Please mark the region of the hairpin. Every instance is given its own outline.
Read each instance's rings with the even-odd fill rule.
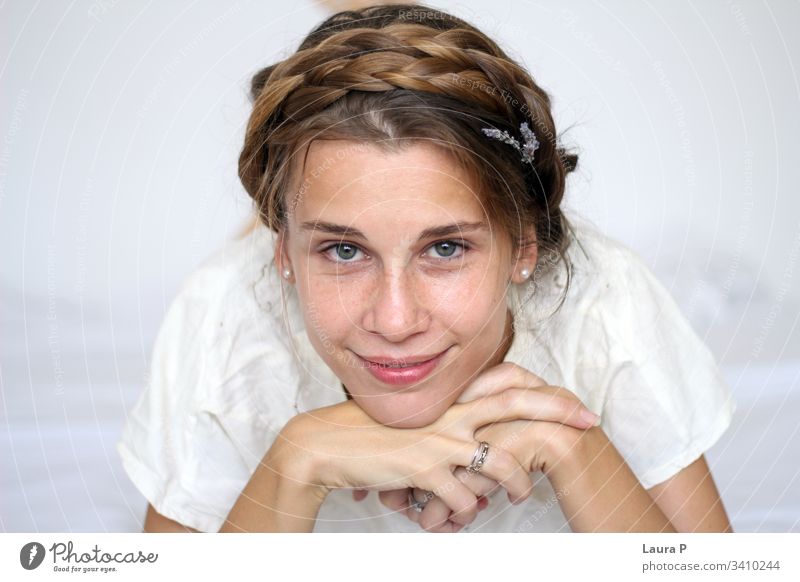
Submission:
[[[523,138],[524,145],[520,145],[520,143],[506,131],[501,131],[495,128],[482,128],[482,132],[486,135],[504,142],[516,148],[522,155],[521,157],[523,162],[532,163],[534,158],[534,152],[540,145],[535,135],[526,122],[520,123],[520,132]]]

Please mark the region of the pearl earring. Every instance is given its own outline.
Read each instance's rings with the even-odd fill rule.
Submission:
[[[527,268],[523,268],[520,273],[522,277],[522,278],[526,279],[529,277],[530,273],[528,269]]]
[[[287,269],[284,270],[283,273],[284,278],[288,279],[291,275],[291,270],[287,268]]]

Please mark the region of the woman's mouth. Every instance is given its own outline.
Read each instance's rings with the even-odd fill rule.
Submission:
[[[381,358],[381,362],[375,362],[358,356],[364,365],[374,377],[384,383],[391,385],[405,385],[418,382],[428,376],[436,367],[450,348],[448,348],[437,355],[424,361],[414,358],[417,362],[411,364],[405,363],[402,359],[396,360],[385,358]]]

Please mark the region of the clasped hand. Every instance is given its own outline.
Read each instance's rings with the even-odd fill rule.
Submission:
[[[489,455],[508,452],[528,474],[541,469],[547,460],[547,440],[555,438],[552,423],[559,423],[581,429],[594,426],[594,416],[574,394],[565,388],[549,385],[532,372],[508,361],[484,372],[457,399],[457,403],[471,402],[487,398],[492,395],[500,395],[503,407],[510,411],[524,412],[528,418],[495,422],[481,426],[474,434],[475,446],[480,440],[490,443]],[[407,487],[377,492],[381,503],[394,511],[402,513],[429,532],[456,532],[472,521],[477,512],[465,515],[457,515],[440,496],[420,488]],[[464,466],[458,466],[453,473],[456,478],[478,498],[478,510],[484,509],[488,503],[488,498],[497,488],[506,485],[481,472],[469,473]],[[420,513],[409,506],[409,493],[420,501],[428,500]],[[370,492],[365,489],[353,489],[353,499],[361,502]],[[520,503],[526,499],[532,490],[532,481],[527,494],[514,500],[509,492],[509,501]]]
[[[588,411],[574,394],[563,388],[549,385],[533,373],[509,361],[481,373],[440,417],[425,427],[398,428],[385,425],[372,418],[354,401],[350,400],[299,414],[289,421],[270,450],[272,459],[292,459],[283,469],[281,477],[295,484],[301,483],[323,496],[334,489],[353,489],[355,498],[362,498],[368,490],[376,490],[382,502],[393,510],[401,511],[428,531],[454,531],[474,520],[481,505],[479,498],[501,485],[512,503],[521,503],[531,495],[533,485],[530,473],[541,469],[560,453],[553,443],[567,439],[557,438],[560,431],[580,431],[594,425],[581,414]],[[488,455],[479,474],[468,474],[464,468],[470,465],[480,439],[491,443]],[[408,510],[408,491],[416,491],[418,500],[429,491],[434,495],[420,514]]]

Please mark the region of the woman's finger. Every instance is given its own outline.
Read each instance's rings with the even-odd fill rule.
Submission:
[[[460,524],[450,520],[446,526],[445,523],[454,511],[446,502],[435,495],[430,491],[418,488],[399,490],[389,492],[381,492],[381,496],[385,493],[392,493],[385,496],[387,501],[383,503],[389,507],[403,505],[407,517],[428,531],[435,532],[454,532],[460,530],[466,523],[470,523],[474,518],[467,515],[460,515],[457,519],[464,522]],[[421,512],[411,507],[409,496],[424,504],[424,508]],[[443,489],[449,490],[453,489],[452,484],[445,484]],[[425,514],[425,525],[420,521]],[[480,507],[476,507],[475,515],[480,508]],[[405,502],[400,501],[401,494]]]
[[[393,511],[404,513],[408,506],[408,495],[412,490],[409,488],[402,488],[402,489],[378,491],[379,501],[385,506]]]
[[[439,500],[429,491],[416,488],[411,489],[411,496],[419,502],[424,504],[423,512],[427,509],[428,505],[435,502],[437,504],[446,506],[443,501]],[[406,511],[407,516],[412,522],[419,523],[422,512],[418,511],[410,506]],[[449,516],[450,509],[446,508]]]
[[[529,389],[512,387],[491,395],[464,404],[467,423],[472,429],[472,433],[479,428],[489,423],[517,420],[539,420],[560,422],[579,428],[588,428],[596,425],[595,421],[600,418],[583,405],[580,400]]]
[[[425,514],[425,529],[434,532],[450,532],[457,531],[464,525],[453,522],[448,518],[452,511],[443,501],[434,496],[431,492],[417,488],[405,488],[403,489],[382,491],[378,493],[380,502],[385,506],[393,511],[404,513],[410,521],[423,525],[420,520]],[[453,474],[474,493],[478,496],[479,510],[485,508],[488,504],[487,496],[500,486],[497,482],[479,473],[469,473],[462,467],[457,467]],[[414,510],[409,504],[409,492],[417,500],[425,504],[422,512]]]
[[[464,527],[464,524],[457,523],[449,519],[452,513],[449,507],[441,500],[437,498],[433,498],[427,504],[422,512],[418,513],[417,523],[427,531],[437,533],[452,533],[459,530]]]
[[[369,492],[369,490],[361,489],[353,489],[352,494],[354,501],[361,501],[367,497]]]
[[[549,385],[544,380],[530,371],[512,362],[504,362],[482,373],[460,394],[456,402],[463,403],[471,401],[500,392],[509,387],[524,388],[535,388]]]
[[[416,500],[425,503],[423,511],[419,512],[410,508],[407,513],[410,520],[419,524],[428,531],[442,533],[457,531],[463,526],[450,520],[451,510],[444,502],[434,496],[430,492],[415,488],[412,493]],[[463,483],[474,493],[478,496],[479,511],[483,509],[488,505],[488,496],[500,486],[496,481],[480,473],[468,473],[464,467],[457,467],[454,473],[457,479]]]
[[[410,514],[416,514],[412,521],[416,521],[421,527],[427,531],[437,533],[450,533],[458,531],[465,526],[463,524],[457,523],[449,519],[452,513],[445,503],[438,498],[434,497],[428,501],[422,512],[416,512],[409,510]],[[488,505],[488,498],[481,496],[478,499],[478,511],[485,509]],[[420,494],[415,492],[416,497],[420,499]]]
[[[460,394],[457,403],[465,403],[481,399],[499,393],[511,388],[526,389],[532,389],[537,392],[577,403],[588,412],[592,413],[580,400],[575,394],[563,387],[548,385],[543,379],[527,369],[512,362],[505,362],[491,368],[482,374]],[[574,424],[568,419],[561,419],[557,418],[552,420]],[[579,423],[577,428],[589,428]]]
[[[455,477],[452,471],[443,468],[432,476],[437,486],[421,487],[431,492],[440,499],[452,510],[451,520],[458,524],[465,525],[470,523],[475,519],[478,509],[477,496]]]
[[[453,471],[446,471],[440,478],[438,472],[435,476],[438,486],[427,490],[446,505],[450,512],[447,516],[443,509],[436,509],[436,503],[429,512],[430,517],[424,516],[427,506],[419,516],[420,520],[425,519],[425,523],[419,522],[425,529],[445,526],[447,520],[461,526],[471,523],[479,512],[478,498]],[[500,448],[490,448],[480,472],[502,485],[508,492],[509,500],[513,503],[519,503],[529,496],[533,488],[530,476],[510,453]],[[473,442],[464,442],[451,461],[454,465],[466,466],[470,465],[475,451]],[[409,509],[407,515],[415,512]]]
[[[493,446],[489,442],[489,450],[480,471],[482,475],[495,481],[507,491],[509,500],[513,503],[520,503],[529,497],[533,489],[533,484],[530,474],[519,462],[513,454],[498,446]],[[465,442],[451,458],[451,463],[465,467],[469,467],[476,452],[476,442]],[[457,476],[453,475],[453,479],[461,483]],[[455,519],[458,523],[462,523],[459,519]]]
[[[458,466],[454,472],[455,476],[469,488],[474,493],[479,496],[487,496],[494,492],[497,488],[502,486],[498,482],[481,473],[469,473],[465,467]]]

